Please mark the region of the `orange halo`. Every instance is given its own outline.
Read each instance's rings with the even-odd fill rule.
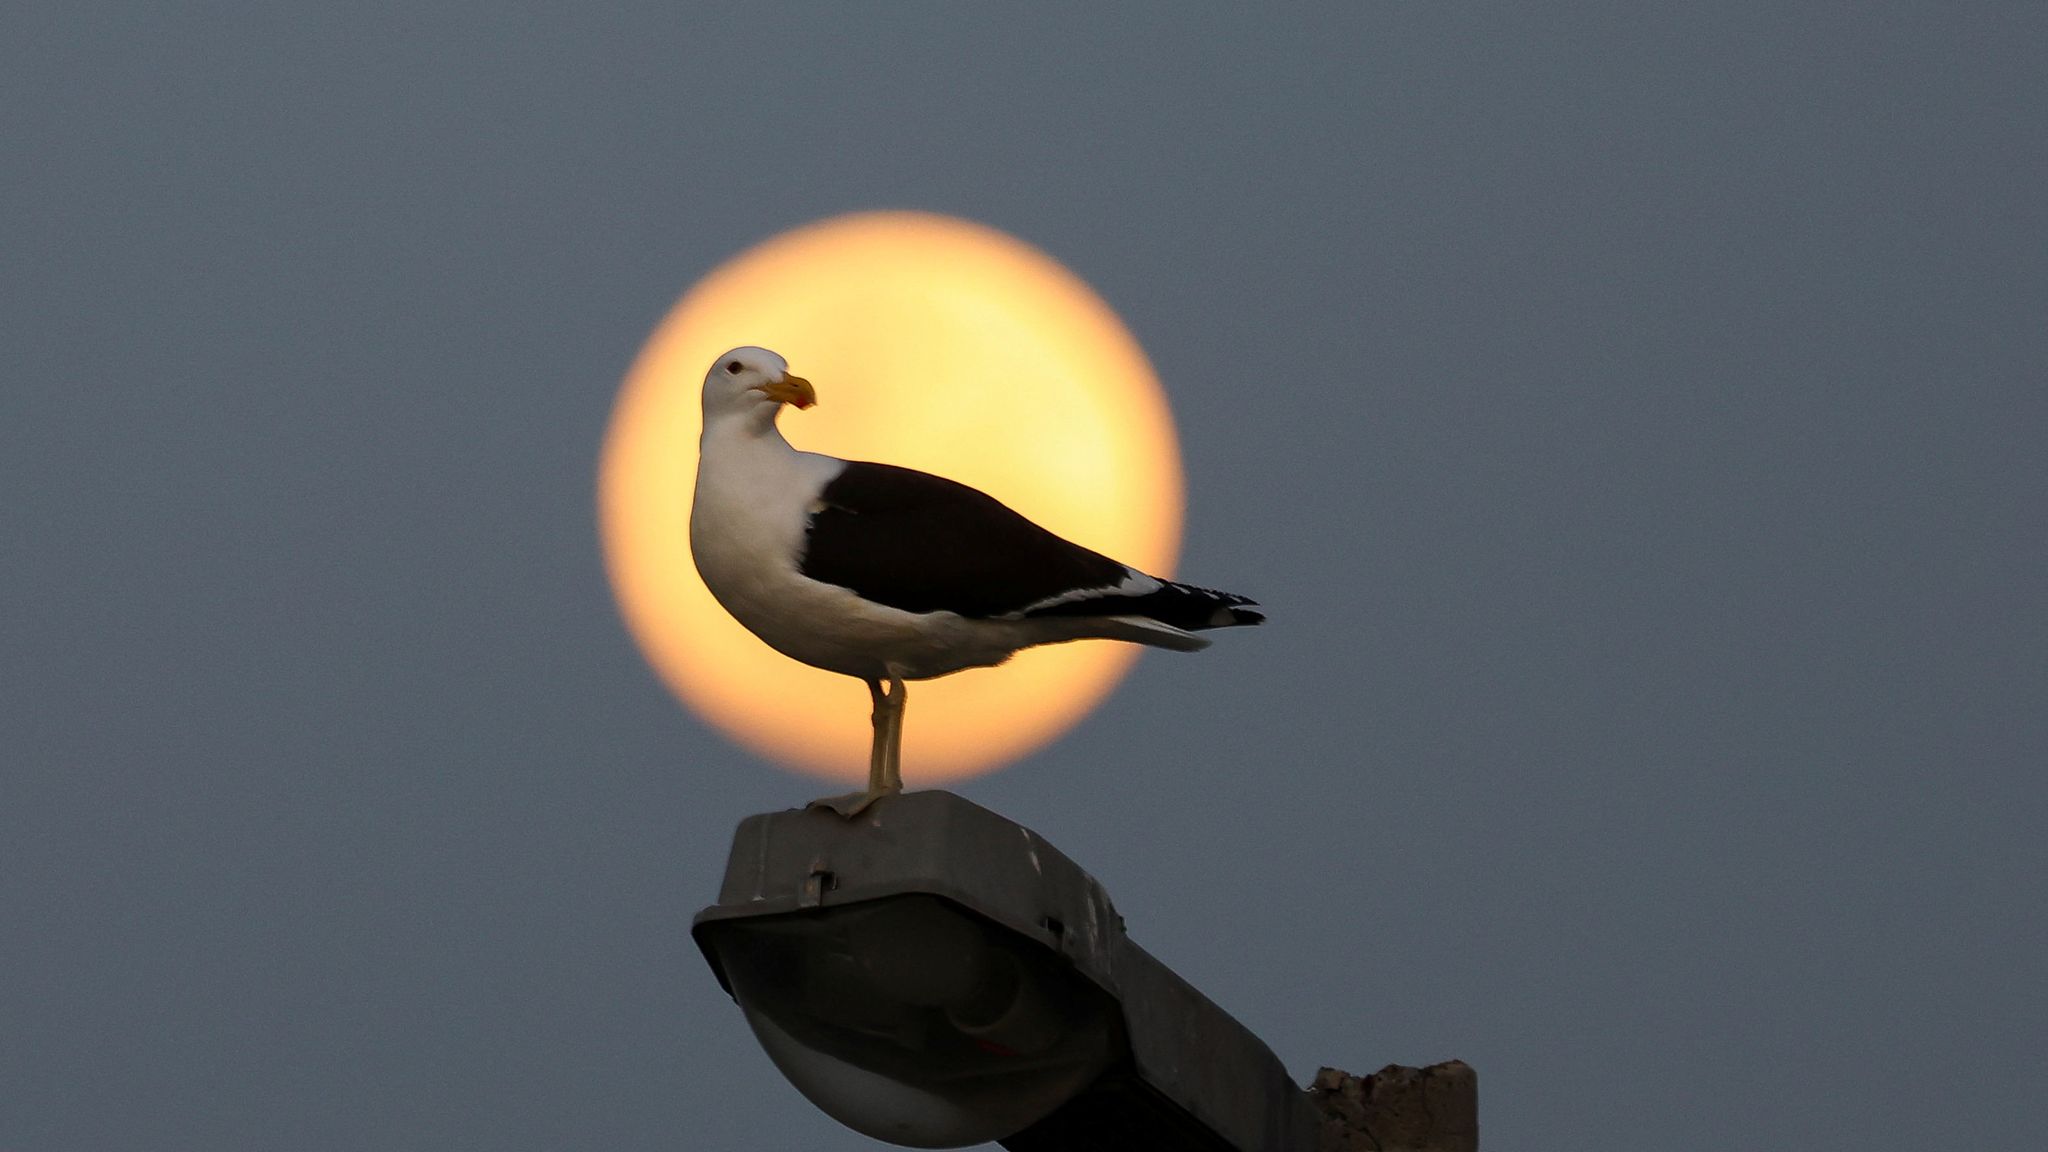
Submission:
[[[687,534],[704,373],[718,355],[737,344],[771,347],[818,387],[818,407],[782,414],[782,431],[798,449],[922,468],[980,488],[1063,536],[1163,576],[1177,558],[1183,501],[1179,453],[1165,394],[1137,342],[1099,295],[1045,253],[1001,232],[957,218],[910,212],[874,212],[835,217],[781,234],[725,262],[686,293],[653,334],[624,380],[604,443],[599,472],[600,531],[608,569],[627,626],[660,676],[695,712],[748,747],[790,767],[835,779],[864,779],[869,731],[867,690],[856,680],[805,667],[771,650],[730,618],[703,587],[690,556]],[[1100,702],[1135,659],[1137,648],[1108,642],[1082,642],[1029,650],[1000,667],[914,683],[905,730],[904,773],[913,787],[979,774],[1031,752],[1064,731]]]

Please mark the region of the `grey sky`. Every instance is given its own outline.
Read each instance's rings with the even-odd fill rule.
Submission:
[[[1040,244],[1096,285],[1144,341],[1176,404],[1191,496],[1183,573],[1263,599],[1274,621],[1197,657],[1150,654],[1102,709],[1049,751],[962,792],[1036,828],[1107,883],[1137,938],[1261,1034],[1296,1072],[1464,1057],[1480,1070],[1482,1123],[1493,1149],[2036,1147],[2048,1142],[2039,1078],[2048,1020],[2048,595],[2048,12],[2039,5],[1351,5],[1257,17],[1163,5],[1114,16],[927,5],[703,9],[647,3],[568,17],[544,5],[15,4],[0,26],[0,1148],[30,1152],[201,1149],[863,1149],[777,1078],[687,941],[738,818],[818,792],[705,730],[658,687],[615,618],[595,548],[591,475],[616,382],[655,319],[711,264],[778,230],[842,210],[902,206],[968,215]]]

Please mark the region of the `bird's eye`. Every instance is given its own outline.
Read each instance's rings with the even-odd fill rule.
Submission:
[[[728,362],[725,366],[725,370],[730,374],[736,375],[741,371],[742,367],[741,362],[736,360]]]

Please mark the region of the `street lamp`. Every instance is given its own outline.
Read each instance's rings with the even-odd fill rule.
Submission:
[[[1030,830],[945,791],[884,797],[852,822],[822,809],[791,810],[748,817],[738,828],[718,902],[697,915],[692,934],[771,1059],[800,1092],[835,1119],[876,1139],[910,1147],[947,1148],[996,1141],[1015,1152],[1305,1152],[1314,1147],[1317,1115],[1276,1058],[1256,1037],[1125,936],[1121,919],[1096,881]]]

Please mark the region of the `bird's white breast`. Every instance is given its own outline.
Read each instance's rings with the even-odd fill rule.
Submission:
[[[844,465],[839,460],[795,451],[772,430],[765,435],[713,426],[703,439],[690,527],[692,555],[709,591],[737,620],[772,647],[803,662],[852,675],[884,675],[870,643],[852,633],[863,627],[863,605],[853,593],[803,577],[799,570],[810,515],[821,489]]]
[[[698,569],[715,597],[746,624],[749,612],[761,611],[780,585],[794,578],[804,540],[809,508],[830,472],[811,463],[818,458],[798,454],[772,432],[768,436],[720,435],[713,429],[703,438],[690,526],[691,545]]]

